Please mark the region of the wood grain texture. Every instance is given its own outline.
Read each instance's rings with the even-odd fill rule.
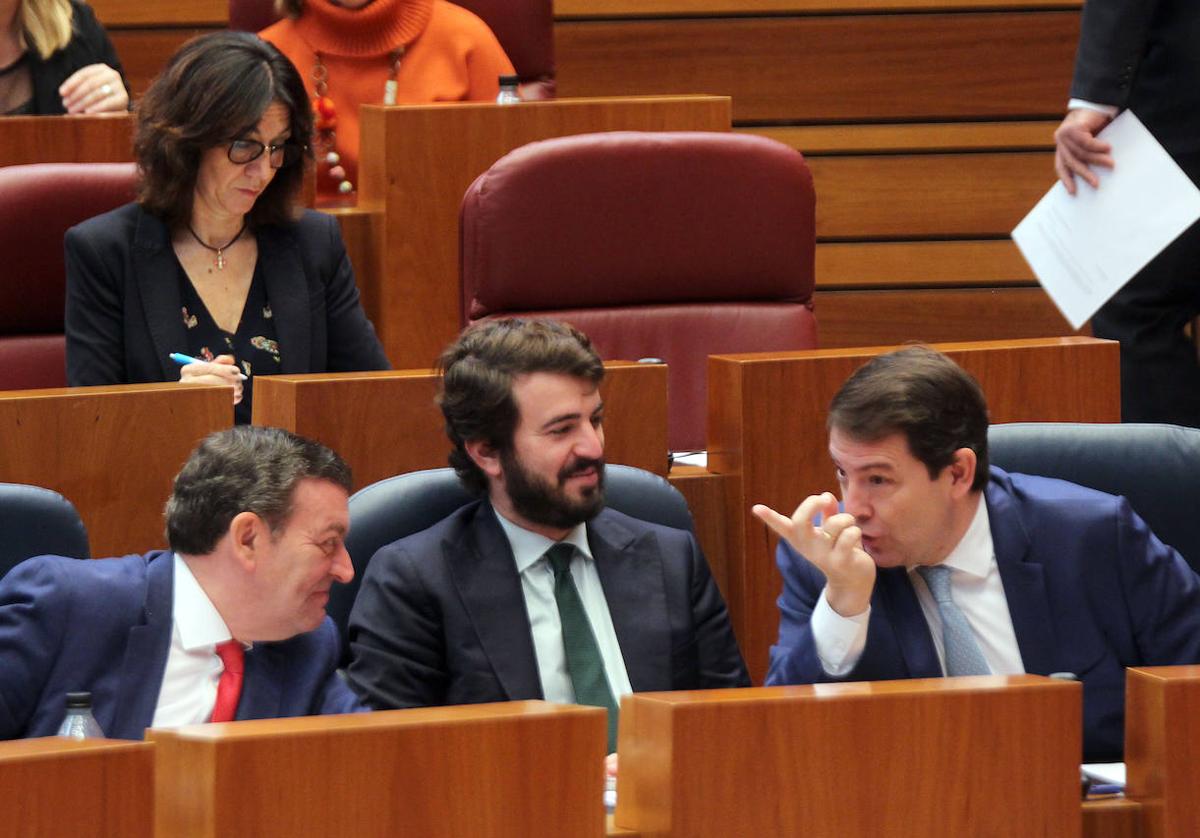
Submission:
[[[434,403],[439,377],[427,370],[267,376],[256,380],[252,423],[282,427],[331,447],[352,466],[356,489],[394,475],[421,469],[446,467],[450,448],[440,411]],[[606,364],[606,376],[600,392],[605,401],[606,461],[630,465],[667,476],[666,405],[666,366],[615,362]]]
[[[194,36],[225,28],[223,24],[218,26],[186,25],[165,28],[117,29],[109,31],[110,38],[121,60],[135,100],[144,95],[150,84],[181,45]]]
[[[229,388],[172,384],[142,384],[113,386],[0,392],[0,481],[40,485],[61,493],[77,507],[87,529],[93,558],[144,552],[164,546],[162,511],[175,475],[197,443],[210,432],[232,427],[233,417]]]
[[[199,25],[222,28],[228,25],[229,0],[173,0],[169,3],[140,0],[91,0],[90,4],[101,22],[110,30],[129,27],[148,26],[157,27]]]
[[[14,116],[0,119],[0,166],[40,163],[75,162],[83,163],[126,162],[133,160],[132,145],[133,118],[128,113],[98,116],[26,117]]]
[[[1079,9],[1081,0],[554,0],[554,16],[559,20],[583,17],[601,17],[624,18],[673,16],[701,17],[708,16],[726,17],[769,14],[776,15],[784,14],[843,13],[861,11],[898,11],[1024,9],[1043,9],[1052,8]]]
[[[765,676],[768,648],[777,636],[779,577],[774,561],[774,540],[749,511],[751,504],[764,503],[778,510],[792,510],[806,496],[835,488],[833,465],[827,453],[825,423],[829,402],[848,376],[871,357],[893,347],[812,350],[792,353],[714,356],[709,359],[709,471],[741,477],[734,485],[736,516],[729,522],[733,537],[728,558],[729,594],[736,598],[734,627],[756,683]],[[1119,368],[1117,343],[1081,337],[947,344],[938,346],[978,379],[988,399],[991,422],[1060,421],[1119,422]]]
[[[147,731],[157,751],[156,794],[157,835],[176,838],[380,836],[392,838],[563,838],[601,838],[606,821],[602,802],[605,723],[602,709],[537,702],[514,703],[405,710],[349,715],[239,722]]]
[[[109,740],[68,740],[52,737],[0,742],[0,791],[4,812],[0,820],[0,838],[37,838],[41,836],[70,836],[74,838],[150,838],[153,834],[153,748],[150,744]]]
[[[942,123],[829,125],[763,127],[738,127],[737,132],[759,135],[782,142],[806,154],[835,153],[965,151],[1020,149],[1053,150],[1053,132],[1059,123],[1054,121],[974,122]]]
[[[1082,830],[1083,838],[1144,838],[1143,825],[1146,816],[1140,803],[1124,798],[1085,800],[1082,805]]]
[[[623,698],[619,750],[621,757],[616,825],[639,830],[645,838],[726,838],[731,835],[776,838],[804,835],[856,838],[994,836],[1069,838],[1080,835],[1078,759],[1082,733],[1080,686],[1035,676],[981,677],[633,695]],[[1011,778],[1022,777],[1019,805],[1014,805]]]
[[[962,288],[980,286],[1033,285],[1037,280],[1012,240],[978,240],[970,241],[821,243],[816,246],[816,285],[818,292],[837,290],[942,287]],[[819,317],[819,327],[832,326]],[[1056,328],[1067,321],[1051,321]]]
[[[1051,119],[1062,114],[1079,32],[1078,11],[1047,11],[1038,13],[990,12],[943,14],[879,14],[716,19],[561,21],[555,26],[558,91],[563,97],[691,93],[700,92],[732,96],[735,123],[782,122],[928,121],[946,119]],[[1003,48],[998,47],[998,33],[1003,33]]]
[[[1041,288],[986,288],[960,289],[943,288],[926,290],[818,291],[813,295],[820,346],[831,349],[917,341],[934,342],[1066,336],[1076,334]]]
[[[726,131],[730,129],[730,101],[720,97],[671,97],[657,98],[529,102],[513,108],[485,104],[446,104],[434,106],[363,106],[359,208],[383,213],[382,272],[378,289],[368,292],[377,307],[373,318],[390,361],[398,368],[429,367],[460,329],[458,216],[463,194],[474,179],[505,153],[535,140],[596,131],[621,130],[697,130]]]
[[[1125,754],[1127,771],[1126,796],[1142,805],[1145,816],[1143,827],[1146,838],[1182,838],[1195,835],[1200,819],[1200,798],[1197,794],[1197,771],[1200,764],[1200,666],[1130,668],[1126,672],[1126,709]]]
[[[684,496],[694,520],[697,539],[706,558],[713,576],[728,604],[729,600],[728,548],[731,535],[729,522],[737,520],[736,510],[733,506],[733,478],[729,475],[714,474],[702,468],[691,466],[673,466],[668,476],[669,482]]]

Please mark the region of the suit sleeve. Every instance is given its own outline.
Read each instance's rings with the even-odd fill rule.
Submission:
[[[349,686],[344,675],[336,669],[340,648],[340,639],[336,628],[331,619],[327,617],[320,628],[320,641],[323,653],[328,655],[328,673],[314,703],[313,713],[322,715],[364,712],[369,709]]]
[[[815,645],[811,622],[813,611],[825,583],[824,576],[807,561],[782,541],[777,550],[776,558],[783,580],[783,589],[778,601],[780,615],[779,636],[776,644],[771,647],[768,673],[765,681],[766,685],[807,684],[832,680],[824,671]]]
[[[347,673],[354,690],[374,709],[388,709],[444,705],[448,681],[445,650],[438,604],[417,573],[415,558],[392,545],[382,548],[371,558],[350,617],[349,638],[352,659]]]
[[[342,371],[349,372],[390,369],[390,365],[376,334],[374,327],[363,311],[353,269],[347,254],[336,219],[326,216],[329,233],[329,245],[334,270],[325,285],[328,358],[327,371],[334,372]]]
[[[1146,53],[1149,28],[1160,0],[1089,0],[1084,5],[1071,96],[1102,104],[1125,107],[1139,65]]]
[[[69,624],[69,610],[65,605],[52,563],[43,559],[34,559],[18,565],[0,580],[0,739],[22,738],[39,704],[41,695],[61,644],[63,632]]]
[[[731,625],[725,602],[712,576],[705,558],[695,538],[689,535],[692,562],[691,595],[694,628],[696,633],[700,688],[708,689],[750,686],[751,681]]]
[[[123,326],[123,302],[121,298],[119,277],[114,276],[111,265],[106,265],[89,236],[77,226],[67,231],[64,242],[66,282],[65,323],[67,379],[69,386],[107,385],[127,383],[128,379],[124,363]]]

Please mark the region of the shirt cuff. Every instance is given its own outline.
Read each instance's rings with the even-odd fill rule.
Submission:
[[[1068,103],[1068,110],[1080,109],[1081,108],[1100,112],[1114,118],[1120,110],[1117,106],[1095,103],[1083,99],[1071,98]]]
[[[835,677],[849,673],[857,664],[865,647],[870,610],[870,605],[860,614],[849,617],[844,617],[836,613],[828,603],[824,587],[813,610],[810,622],[816,651],[826,674]]]

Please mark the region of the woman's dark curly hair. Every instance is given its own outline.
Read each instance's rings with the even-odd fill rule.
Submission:
[[[140,172],[139,204],[171,226],[187,222],[190,218],[196,181],[204,152],[251,133],[271,104],[277,102],[287,109],[292,141],[303,147],[300,163],[280,168],[247,215],[252,225],[279,224],[295,217],[297,199],[311,164],[312,113],[304,83],[294,65],[274,46],[247,32],[223,31],[196,37],[183,45],[152,84],[138,106],[134,150]]]

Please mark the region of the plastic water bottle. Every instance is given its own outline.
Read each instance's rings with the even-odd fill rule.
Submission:
[[[92,713],[92,698],[90,692],[68,692],[66,696],[66,715],[58,731],[58,736],[72,739],[103,738],[104,734]]]
[[[500,90],[495,102],[498,104],[513,104],[522,102],[518,91],[519,77],[515,75],[500,75],[499,80]]]

